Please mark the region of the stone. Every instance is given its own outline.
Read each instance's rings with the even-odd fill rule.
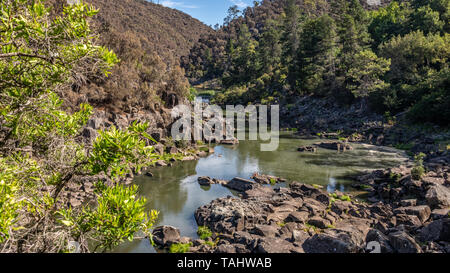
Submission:
[[[326,229],[327,227],[331,225],[331,222],[328,220],[318,216],[314,216],[308,220],[308,224],[322,229]]]
[[[197,179],[199,184],[203,186],[211,186],[209,185],[214,184],[213,180],[210,177],[202,176]]]
[[[342,142],[323,142],[315,145],[319,146],[321,148],[335,150],[340,151],[353,150],[353,148],[350,144]]]
[[[406,207],[415,206],[417,205],[417,199],[409,199],[405,200],[401,200],[400,203],[402,207]]]
[[[446,208],[442,209],[434,209],[431,213],[431,217],[433,220],[440,219],[444,218],[449,217],[450,213],[450,208]]]
[[[315,153],[317,151],[317,147],[315,146],[302,146],[298,148],[297,151],[302,152],[311,152]]]
[[[235,138],[231,139],[225,139],[220,141],[220,144],[227,145],[234,145],[239,144],[239,140]]]
[[[274,226],[268,225],[256,225],[253,230],[253,232],[254,234],[266,237],[274,237],[277,232],[278,232],[278,228]]]
[[[293,230],[291,240],[296,243],[300,245],[301,245],[310,237],[309,234],[302,230]]]
[[[441,241],[450,242],[450,218],[445,218],[447,219],[441,219],[433,221],[420,230],[420,239],[423,241]]]
[[[422,249],[420,247],[413,238],[403,231],[398,231],[396,232],[390,233],[388,236],[390,244],[396,252],[401,253],[422,253]]]
[[[392,253],[394,252],[391,246],[390,246],[388,237],[385,235],[380,231],[376,229],[370,229],[366,237],[366,241],[368,245],[371,242],[375,242],[379,244],[381,253]]]
[[[431,214],[431,211],[429,207],[430,206],[424,205],[420,206],[410,207],[401,207],[394,210],[394,213],[397,214],[402,214],[413,215],[417,216],[422,223],[426,222],[429,218]]]
[[[291,251],[294,247],[292,244],[285,240],[278,238],[260,238],[258,242],[257,246],[255,250],[256,253],[291,253]]]
[[[222,244],[215,248],[214,254],[215,253],[236,253],[236,249],[235,246],[226,244]]]
[[[160,167],[164,167],[168,165],[167,164],[164,160],[160,160],[156,161],[155,165]]]
[[[237,177],[229,181],[225,186],[234,190],[243,192],[249,190],[253,189],[259,185],[255,182],[245,179]]]
[[[184,157],[180,160],[183,161],[192,161],[196,159],[194,156],[187,156],[185,157]]]
[[[432,185],[428,190],[425,197],[429,206],[433,208],[445,208],[450,207],[450,191],[447,187],[440,185]]]
[[[396,217],[396,222],[398,225],[413,226],[417,227],[422,225],[422,223],[419,218],[415,215],[401,214],[397,214]]]
[[[309,216],[309,212],[305,211],[294,211],[296,212],[291,212],[287,218],[286,217],[286,222],[292,222],[301,223],[305,223]]]
[[[169,246],[169,245],[180,241],[180,230],[172,226],[159,226],[154,229],[152,233],[153,237],[153,241],[158,245],[163,246]]]
[[[153,146],[155,150],[159,155],[163,155],[164,153],[164,145],[163,145],[159,143]]]
[[[306,253],[354,253],[359,252],[358,247],[345,238],[340,238],[336,235],[329,234],[323,233],[319,233],[321,234],[316,234],[309,238],[305,240],[302,246]]]

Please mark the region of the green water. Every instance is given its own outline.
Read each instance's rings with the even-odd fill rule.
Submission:
[[[231,179],[235,177],[250,178],[254,172],[279,176],[285,178],[289,181],[297,181],[305,183],[322,185],[330,192],[335,190],[346,191],[351,190],[348,176],[353,175],[363,170],[393,167],[406,160],[404,153],[391,148],[360,144],[352,144],[354,150],[341,153],[335,151],[318,148],[317,153],[301,153],[296,151],[299,146],[315,143],[321,140],[308,140],[300,139],[286,133],[280,136],[280,144],[278,150],[273,152],[260,152],[260,141],[243,141],[235,147],[227,146],[216,146],[214,154],[196,161],[175,163],[173,167],[163,167],[152,169],[153,177],[141,176],[136,178],[135,183],[140,187],[140,193],[148,199],[148,208],[160,210],[160,215],[157,225],[171,225],[179,228],[182,236],[196,237],[197,226],[194,217],[194,211],[199,207],[217,198],[237,194],[222,186],[216,184],[209,187],[201,187],[197,182],[198,176],[208,176],[221,179]],[[156,252],[148,240],[136,240],[130,243],[126,242],[115,250],[118,252]]]

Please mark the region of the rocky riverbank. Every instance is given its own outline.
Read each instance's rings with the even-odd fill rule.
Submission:
[[[377,114],[373,112],[360,110],[360,105],[356,104],[349,106],[345,106],[338,104],[334,98],[318,98],[311,96],[306,96],[297,99],[294,103],[280,106],[280,122],[281,128],[295,129],[299,135],[303,136],[318,137],[325,139],[338,139],[353,142],[363,142],[376,145],[391,146],[406,150],[412,154],[422,152],[428,155],[433,156],[440,151],[447,150],[450,143],[450,129],[432,125],[415,125],[406,119],[403,113],[393,116],[385,116]]]
[[[255,174],[255,181],[236,178],[229,181],[222,181],[204,177],[199,179],[199,183],[212,181],[240,192],[240,197],[219,198],[197,209],[194,214],[199,226],[205,226],[212,232],[207,238],[199,239],[181,237],[179,231],[174,227],[157,227],[153,233],[155,243],[162,247],[169,247],[174,244],[187,246],[186,251],[202,253],[356,253],[376,251],[384,253],[450,253],[450,191],[449,168],[450,156],[447,154],[427,165],[428,172],[420,179],[416,180],[411,176],[412,165],[372,172],[359,176],[354,186],[360,189],[364,188],[368,193],[368,198],[364,201],[340,192],[329,193],[315,186],[295,182],[291,182],[288,188],[275,188],[264,185],[269,180],[275,181],[275,177]]]

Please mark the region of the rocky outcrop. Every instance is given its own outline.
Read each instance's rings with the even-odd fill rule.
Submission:
[[[217,245],[207,250],[190,249],[194,252],[241,253],[356,253],[378,251],[385,253],[401,253],[446,252],[446,247],[449,243],[449,217],[433,220],[431,209],[419,199],[409,199],[393,204],[380,202],[372,204],[358,202],[339,192],[330,195],[325,191],[312,186],[293,181],[288,188],[271,188],[248,180],[234,179],[236,184],[249,182],[250,188],[240,187],[242,198],[233,197],[219,198],[197,209],[194,214],[198,225],[209,227],[216,236]],[[432,243],[422,244],[424,240]]]
[[[349,143],[343,142],[322,142],[315,145],[321,148],[333,150],[342,151],[352,150],[353,148]]]
[[[179,229],[176,228],[171,226],[159,226],[154,229],[152,233],[152,238],[155,243],[156,244],[162,246],[166,246],[179,242],[181,238]]]

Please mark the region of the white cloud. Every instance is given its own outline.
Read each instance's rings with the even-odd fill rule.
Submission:
[[[242,0],[230,0],[232,3],[242,9],[243,9],[249,6],[249,5]]]
[[[198,6],[186,4],[183,2],[175,1],[165,0],[161,2],[162,5],[167,7],[174,8],[184,8],[193,9],[198,8]]]

